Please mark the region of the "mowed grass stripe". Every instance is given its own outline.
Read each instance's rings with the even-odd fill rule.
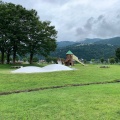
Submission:
[[[61,86],[68,85],[67,87],[63,87],[59,89],[51,89],[43,90],[32,92],[24,92],[17,94],[13,94],[0,96],[0,120],[120,120],[120,83],[98,84],[92,84],[93,83],[99,83],[110,82],[114,80],[118,80],[115,82],[119,82],[120,78],[120,65],[110,65],[109,64],[110,68],[100,68],[101,65],[94,65],[82,66],[78,64],[74,66],[77,70],[71,71],[66,71],[46,73],[21,74],[10,74],[11,69],[10,66],[0,67],[0,92],[14,91],[25,90],[29,90],[39,88],[43,88],[55,86]],[[89,82],[93,85],[84,85],[84,87],[76,86],[79,84],[88,84]],[[70,87],[73,83],[75,87]]]
[[[93,85],[81,87],[70,87],[58,89],[54,90],[55,89],[49,89],[49,90],[26,93],[14,94],[0,97],[0,119],[3,120],[119,120],[120,116],[120,84],[103,84],[101,85]]]
[[[4,92],[0,92],[0,95],[7,95],[16,93],[29,92],[37,91],[51,89],[55,89],[67,87],[71,87],[75,86],[73,87],[78,86],[84,86],[96,84],[104,84],[115,83],[120,82],[120,80],[116,80],[112,81],[100,82],[89,83],[81,84],[69,84],[61,86],[53,86],[49,87],[37,88],[33,89],[21,90],[12,91]]]
[[[12,74],[9,72],[7,71],[14,70],[9,67],[11,66],[5,66],[4,70],[0,65],[0,92],[14,91],[21,90],[25,90],[32,89],[49,87],[54,86],[62,86],[70,84],[84,84],[96,82],[100,82],[111,81],[115,80],[120,79],[120,65],[110,65],[109,64],[110,68],[100,68],[101,65],[94,65],[82,66],[79,64],[74,65],[76,66],[72,66],[78,70],[68,71],[64,71],[45,73],[41,73],[23,74]]]

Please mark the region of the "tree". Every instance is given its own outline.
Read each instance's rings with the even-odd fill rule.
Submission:
[[[15,63],[16,55],[22,53],[23,53],[22,48],[26,47],[25,46],[25,42],[27,37],[28,32],[26,28],[28,27],[28,15],[29,11],[24,8],[23,7],[19,5],[15,5],[11,3],[10,3],[6,6],[8,6],[10,16],[11,16],[9,22],[8,27],[9,25],[9,34],[8,38],[10,39],[9,46],[12,46],[13,62],[14,63]]]
[[[16,5],[11,3],[0,3],[0,16],[3,16],[1,17],[0,18],[0,50],[2,55],[1,56],[1,61],[4,61],[4,54],[6,51],[7,57],[7,63],[9,63],[10,59],[10,55],[13,55],[13,63],[15,63],[16,56],[17,54],[20,55],[30,54],[30,65],[32,62],[33,56],[36,54],[40,54],[44,56],[46,56],[50,54],[50,52],[55,50],[56,46],[56,38],[57,32],[55,29],[55,27],[50,25],[50,22],[44,21],[45,22],[40,21],[39,17],[37,16],[37,12],[34,10],[27,10],[20,5]]]
[[[95,59],[91,59],[91,62],[94,63],[95,61]]]
[[[112,65],[113,64],[115,63],[115,58],[110,58],[109,61]]]
[[[48,56],[45,58],[46,62],[51,63],[49,62],[53,62],[57,64],[57,59],[59,58]]]
[[[51,56],[47,56],[45,59],[47,63],[50,63],[52,61],[52,57]]]
[[[30,65],[32,62],[33,57],[35,54],[39,54],[45,56],[45,57],[49,55],[51,51],[54,51],[57,45],[56,44],[56,39],[57,31],[56,31],[54,26],[50,26],[50,22],[46,21],[42,22],[37,20],[39,18],[35,17],[37,18],[33,19],[34,23],[30,25],[32,25],[33,26],[29,29],[28,40],[27,42],[26,40],[27,50],[30,54]],[[38,14],[34,12],[37,12],[35,11],[31,11],[35,14],[32,14],[36,16]]]
[[[33,57],[33,62],[38,62],[39,61],[38,57]]]
[[[1,61],[2,65],[4,62],[4,58],[5,48],[6,39],[5,32],[6,34],[5,24],[3,24],[4,22],[3,17],[5,16],[3,12],[3,10],[4,12],[6,7],[2,1],[0,1],[0,17],[1,15],[0,20],[0,45],[1,57]]]
[[[58,62],[57,63],[58,58],[56,57],[54,57],[52,58],[53,62],[57,64]]]
[[[7,58],[8,64],[10,59],[9,59],[11,52],[13,55],[13,63],[15,63],[15,60],[17,52],[20,50],[20,46],[22,45],[24,38],[25,40],[26,33],[25,35],[26,31],[25,30],[26,26],[25,26],[27,18],[26,14],[27,10],[21,6],[20,5],[16,5],[11,3],[4,3],[0,4],[0,16],[3,16],[1,17],[0,18],[0,36],[1,34],[0,39],[1,37],[0,42],[0,49],[3,57],[2,58],[4,58],[4,52],[8,53],[7,54]],[[1,60],[4,61],[3,59]]]
[[[120,48],[117,48],[115,52],[116,52],[116,56],[120,61]]]
[[[118,63],[119,61],[119,60],[116,56],[115,58],[115,62]]]
[[[100,60],[102,64],[104,62],[104,58],[102,58]]]

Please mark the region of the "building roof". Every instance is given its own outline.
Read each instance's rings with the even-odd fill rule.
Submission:
[[[73,54],[70,50],[65,54]]]

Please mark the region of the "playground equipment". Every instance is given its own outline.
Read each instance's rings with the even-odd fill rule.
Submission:
[[[83,65],[86,65],[80,61],[77,56],[75,56],[70,50],[66,53],[66,57],[65,64],[67,66],[73,66],[74,64],[73,60],[74,62],[74,60]]]

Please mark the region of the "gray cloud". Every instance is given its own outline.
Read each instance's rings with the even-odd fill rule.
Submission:
[[[84,29],[88,30],[92,30],[92,27],[94,23],[94,18],[92,17],[90,18],[89,18],[84,26]]]
[[[100,15],[97,20],[99,21],[103,19],[105,17],[102,15]]]
[[[53,4],[59,4],[60,5],[64,4],[70,0],[40,0],[43,2]]]
[[[80,37],[79,38],[78,40],[83,40],[91,33],[87,31],[83,28],[77,28],[76,31],[76,35]]]
[[[86,23],[83,28],[80,27],[76,29],[76,35],[78,36],[78,40],[84,39],[87,38],[92,38],[96,37],[103,38],[107,38],[111,37],[120,36],[120,31],[119,33],[120,25],[120,24],[119,25],[116,19],[115,21],[107,18],[106,16],[100,15],[100,17],[99,15],[97,19],[96,17],[96,19],[92,17],[87,20]],[[120,20],[119,15],[116,17]],[[118,22],[120,23],[120,21]]]
[[[119,33],[120,25],[120,9],[119,4],[120,6],[120,1],[118,0],[103,0],[105,1],[99,0],[2,0],[6,2],[11,2],[16,4],[20,4],[28,9],[35,9],[40,17],[41,20],[47,20],[51,21],[51,25],[54,25],[56,29],[58,32],[58,41],[69,40],[71,41],[82,40],[86,38],[95,38],[93,37],[105,38],[117,36],[120,36],[120,31]]]
[[[118,24],[117,23],[117,22],[108,21],[107,19],[103,19],[97,26],[98,29],[95,34],[97,34],[95,35],[99,37],[106,38],[110,37],[119,36],[120,35],[119,31],[120,25]]]
[[[120,19],[120,15],[119,13],[116,17],[116,18]]]

